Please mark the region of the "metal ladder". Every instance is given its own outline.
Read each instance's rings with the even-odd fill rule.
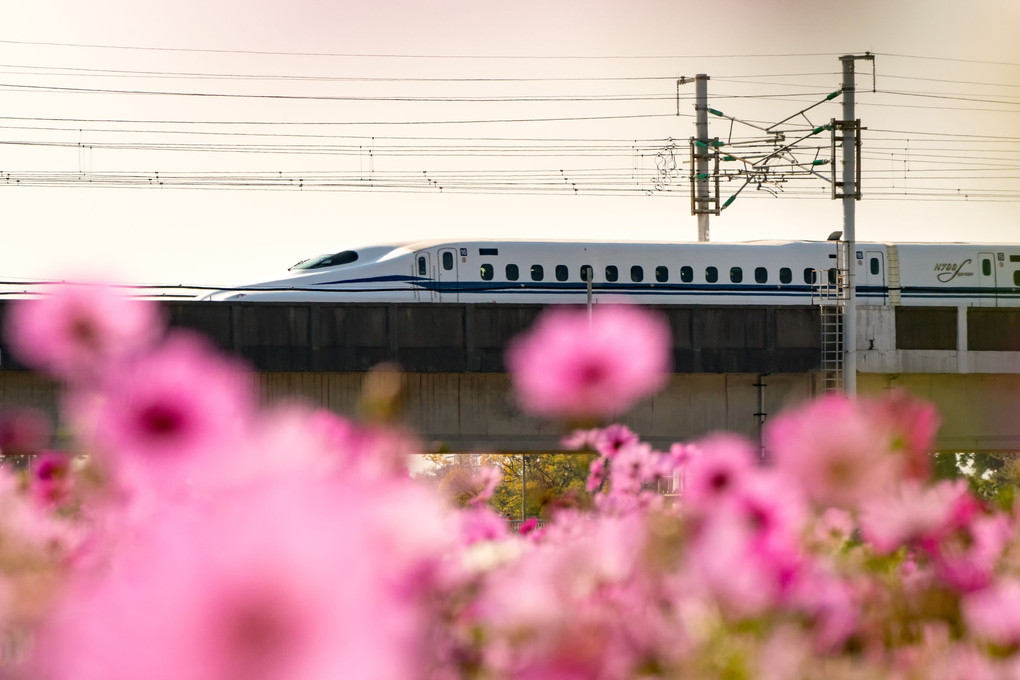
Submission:
[[[848,298],[848,279],[846,243],[836,242],[836,267],[830,270],[815,270],[812,292],[812,304],[819,306],[820,316],[820,339],[822,384],[825,392],[841,392],[843,387],[844,339],[843,328],[845,304]]]

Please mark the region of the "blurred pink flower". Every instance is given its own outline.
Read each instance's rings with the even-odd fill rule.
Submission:
[[[963,599],[962,606],[964,619],[976,636],[1003,647],[1008,647],[1020,644],[1020,582],[1014,579],[1003,579],[987,588],[969,594]]]
[[[936,575],[947,585],[961,592],[970,592],[987,587],[993,580],[996,567],[1011,537],[1012,527],[1008,518],[1001,514],[978,516],[967,524],[942,537],[935,543],[926,547],[932,556]]]
[[[971,514],[977,511],[977,501],[971,497],[966,480],[943,481],[931,487],[924,487],[916,480],[908,479],[893,487],[888,494],[866,501],[861,507],[860,522],[863,537],[880,553],[890,553],[905,545],[919,541],[927,543],[937,542],[950,531],[968,521]]]
[[[234,361],[221,356],[199,338],[179,331],[149,354],[129,363],[110,375],[104,384],[101,399],[84,407],[95,411],[78,415],[94,417],[96,454],[118,459],[118,463],[167,472],[205,454],[224,456],[237,452],[253,411],[254,396],[250,376]]]
[[[162,332],[163,324],[158,308],[154,302],[129,299],[124,293],[109,285],[61,284],[41,297],[15,302],[9,311],[5,333],[16,356],[27,365],[63,379],[95,378],[115,362],[129,357],[152,342]]]
[[[423,562],[438,560],[440,544],[427,551],[403,543],[415,539],[412,526],[403,533],[392,533],[389,503],[400,503],[427,522],[430,510],[399,492],[376,497],[356,487],[284,483],[255,485],[227,496],[213,508],[174,505],[152,519],[147,531],[125,547],[107,569],[78,575],[63,605],[39,636],[35,665],[46,680],[220,680],[227,677],[254,680],[330,680],[341,677],[383,680],[413,676],[425,652],[423,632],[427,627],[409,578],[419,573]]]
[[[69,499],[73,490],[73,478],[71,470],[71,456],[67,454],[53,451],[48,451],[37,454],[31,461],[29,473],[29,493],[43,506],[50,507],[62,505]]]
[[[554,309],[543,314],[531,331],[513,340],[508,349],[507,362],[521,406],[532,413],[569,418],[605,418],[624,412],[636,402],[660,389],[667,380],[671,365],[669,329],[664,320],[650,311],[618,304],[594,308],[590,324],[587,311],[574,309]]]
[[[930,476],[931,456],[940,422],[938,413],[933,404],[915,398],[904,390],[896,390],[881,398],[863,401],[863,405],[877,430],[888,443],[889,449],[899,455],[903,462],[903,473],[906,477],[923,480]]]
[[[719,434],[710,436],[682,453],[689,458],[684,470],[684,501],[693,508],[710,511],[725,498],[734,496],[755,471],[756,466],[754,453],[748,441],[738,436]]]
[[[613,458],[625,447],[638,443],[639,439],[638,435],[622,424],[612,424],[596,432],[593,441],[594,447],[598,453],[607,458]]]
[[[769,421],[765,433],[767,450],[777,469],[799,481],[808,496],[821,507],[833,506],[854,508],[889,491],[903,468],[900,458],[890,450],[886,430],[874,421],[869,410],[862,407],[861,402],[838,395],[828,395],[786,412]]]

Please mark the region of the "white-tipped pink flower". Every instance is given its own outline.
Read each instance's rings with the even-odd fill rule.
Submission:
[[[153,342],[163,330],[163,323],[156,303],[130,299],[121,291],[109,285],[61,284],[39,298],[16,301],[10,309],[6,327],[6,336],[16,356],[27,365],[61,379],[76,380],[93,379],[116,363],[136,353]]]
[[[539,415],[569,418],[602,418],[622,413],[663,386],[671,369],[670,335],[667,323],[655,313],[634,307],[611,305],[594,308],[590,320],[586,310],[556,309],[545,313],[531,331],[513,341],[508,350],[507,363],[521,404],[526,410]]]

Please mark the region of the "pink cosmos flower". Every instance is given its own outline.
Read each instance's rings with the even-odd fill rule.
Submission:
[[[979,637],[1004,647],[1020,644],[1020,582],[1014,579],[1004,579],[982,590],[967,595],[963,601],[963,610],[964,618],[971,630]]]
[[[340,677],[385,680],[414,676],[426,651],[423,636],[428,624],[418,603],[415,579],[429,562],[436,562],[443,547],[430,528],[421,537],[428,546],[420,544],[414,530],[420,523],[403,520],[404,530],[392,525],[392,503],[402,507],[427,527],[435,510],[392,487],[376,497],[375,491],[348,485],[294,484],[285,482],[255,485],[226,496],[215,507],[172,506],[152,519],[147,532],[125,546],[108,568],[81,575],[70,584],[69,595],[38,638],[35,676],[52,680],[219,680],[230,677],[251,680],[330,680]]]
[[[936,575],[945,583],[960,592],[970,592],[984,588],[992,582],[996,567],[1010,539],[1012,528],[1007,516],[1000,514],[977,517],[964,526],[943,537],[938,542],[926,547],[932,555]]]
[[[29,366],[47,372],[57,378],[77,380],[97,377],[114,362],[124,359],[150,344],[162,331],[163,325],[156,303],[129,299],[120,290],[108,285],[61,284],[41,297],[13,303],[7,320],[6,335],[16,355]]]
[[[684,499],[691,507],[711,512],[712,508],[724,499],[734,496],[756,469],[754,453],[746,439],[731,435],[713,435],[697,443],[684,471]]]
[[[650,311],[619,305],[595,307],[590,320],[585,310],[559,308],[546,312],[529,332],[515,339],[508,349],[507,362],[521,406],[532,413],[569,418],[602,418],[621,413],[662,387],[671,369],[669,329],[665,321]]]
[[[794,479],[798,479],[806,493],[820,506],[854,508],[889,491],[903,468],[901,459],[889,448],[887,431],[874,422],[869,411],[861,406],[861,402],[838,395],[828,395],[790,411],[784,412],[769,422],[765,432],[767,449],[777,468]]]
[[[241,443],[253,409],[253,393],[250,376],[233,361],[221,356],[199,338],[183,332],[176,332],[162,346],[111,374],[103,387],[102,397],[97,403],[89,402],[81,416],[94,417],[96,453],[132,467],[168,472],[205,455],[229,455]]]
[[[861,508],[860,523],[863,535],[879,553],[890,553],[902,546],[918,541],[930,544],[936,542],[956,527],[963,526],[977,509],[976,500],[972,498],[966,480],[944,481],[930,487],[922,487],[916,480],[908,479],[898,485],[886,495],[868,500]]]
[[[872,420],[877,430],[883,434],[891,451],[899,455],[903,462],[903,474],[909,478],[923,480],[928,478],[931,464],[931,456],[940,422],[939,414],[933,404],[915,398],[905,391],[897,390],[879,399],[865,401],[862,405]]]
[[[59,506],[66,502],[71,496],[73,489],[73,477],[71,471],[71,455],[53,451],[46,451],[34,456],[30,466],[29,483],[29,492],[40,504],[46,507]]]

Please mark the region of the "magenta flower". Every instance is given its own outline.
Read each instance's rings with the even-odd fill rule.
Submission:
[[[694,508],[711,512],[714,506],[723,501],[734,497],[756,471],[754,454],[747,440],[733,435],[713,435],[698,443],[694,448],[685,452],[689,459],[684,471],[684,500]]]
[[[671,369],[670,336],[666,322],[652,312],[633,307],[611,305],[595,308],[590,321],[586,310],[558,309],[545,312],[530,332],[515,339],[508,349],[507,362],[521,406],[535,414],[576,419],[609,417],[626,411],[637,401],[650,395],[662,387]]]
[[[107,285],[62,284],[43,297],[15,302],[10,309],[5,332],[14,352],[24,363],[58,378],[76,380],[96,377],[114,363],[132,355],[148,345],[162,332],[163,325],[156,303],[147,301],[131,300],[114,287]]]
[[[89,403],[81,415],[94,416],[96,452],[133,467],[156,468],[165,472],[203,455],[225,455],[235,451],[243,436],[253,409],[253,392],[249,376],[234,362],[222,357],[193,335],[178,332],[150,354],[126,365],[108,378],[98,405]]]
[[[66,502],[71,496],[73,489],[73,477],[71,471],[71,455],[47,450],[34,456],[30,466],[29,477],[29,492],[40,504],[46,507],[59,506]]]

